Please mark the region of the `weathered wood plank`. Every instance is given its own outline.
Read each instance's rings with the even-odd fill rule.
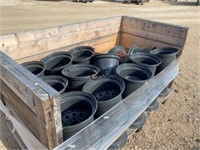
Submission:
[[[120,44],[121,44],[127,48],[129,48],[134,44],[140,46],[138,47],[146,48],[150,48],[154,46],[159,47],[167,47],[172,46],[180,49],[180,47],[178,47],[178,46],[167,43],[154,40],[149,39],[145,38],[147,39],[141,37],[130,34],[125,33],[121,33]],[[181,48],[182,50],[182,47]]]
[[[1,52],[1,74],[3,75],[1,79],[5,82],[5,83],[16,95],[20,97],[26,105],[30,107],[30,102],[33,102],[34,106],[35,109],[33,111],[36,113],[37,119],[39,138],[38,138],[46,147],[51,148],[55,147],[61,140],[62,142],[62,129],[61,118],[60,105],[58,96],[58,92],[57,92],[40,79],[35,76],[26,69],[18,64],[12,60],[7,56]],[[7,74],[4,73],[7,72]],[[39,110],[41,109],[42,111]]]
[[[5,48],[9,47],[10,46],[18,45],[18,40],[15,34],[12,34],[8,35],[0,36],[0,48],[4,47]]]
[[[163,23],[152,21],[136,18],[132,17],[124,16],[122,18],[122,30],[125,29],[129,29],[130,31],[135,29],[139,30],[141,29],[150,32],[157,33],[159,34],[168,36],[176,38],[185,39],[187,34],[188,28],[179,26],[171,25],[172,24]]]
[[[19,78],[23,75],[20,75],[21,73],[17,71],[15,71],[14,66],[10,65],[9,63],[2,59],[0,59],[1,61],[0,67],[1,71],[1,80],[15,93],[34,113],[36,113],[35,106],[33,98],[32,90],[30,89],[28,85],[29,83],[28,78],[23,78],[25,79],[24,81],[21,79]],[[19,75],[18,78],[14,75],[17,74]]]
[[[57,49],[50,50],[30,56],[31,57],[26,57],[21,59],[15,60],[19,63],[22,63],[27,61],[36,60],[40,60],[44,57],[54,52],[59,51],[67,51],[75,47],[79,46],[88,45],[93,47],[94,46],[95,48],[95,45],[102,45],[102,46],[104,50],[103,51],[106,50],[104,49],[110,49],[110,45],[108,48],[105,47],[107,46],[104,46],[104,43],[107,43],[112,42],[112,46],[114,42],[115,44],[114,46],[119,43],[119,37],[120,39],[118,32],[117,34],[107,35],[109,36],[104,36],[99,38],[95,38],[91,40],[85,42],[77,43],[73,45],[68,46]],[[98,50],[95,51],[101,51],[99,48]]]
[[[38,139],[39,135],[37,128],[38,128],[37,122],[37,118],[35,113],[26,106],[26,104],[24,104],[18,96],[14,93],[13,92],[5,83],[0,80],[1,88],[2,98],[6,104],[7,104],[18,114],[21,119],[27,126],[34,135],[35,135]]]
[[[100,28],[86,31],[75,32],[64,34],[59,34],[55,36],[40,40],[39,40],[28,42],[14,46],[11,46],[6,49],[2,50],[4,52],[12,58],[14,59],[18,59],[30,56],[43,52],[50,50],[57,49],[59,48],[68,46],[73,45],[77,43],[86,42],[93,39],[118,33],[119,31],[119,27],[116,28],[115,26],[111,27]],[[24,38],[21,34],[21,40],[25,41],[26,37],[25,39],[26,36],[28,41],[29,40],[34,39],[32,32],[26,34],[32,34],[30,36],[26,35]],[[17,54],[21,53],[20,54],[20,55]]]
[[[15,46],[11,46],[6,49],[5,49],[1,51],[5,53],[9,56],[14,59],[17,59],[25,57],[32,55],[41,51],[43,51],[47,50],[47,46],[46,39],[41,39],[43,40],[34,41],[26,43],[20,44]]]
[[[23,140],[24,143],[28,149],[35,149],[46,150],[47,148],[39,142],[37,138],[33,135],[27,127],[22,121],[18,115],[19,114],[15,113],[9,105],[7,105],[5,106],[0,100],[0,109],[5,115],[8,120],[10,120],[10,123],[12,123],[13,129],[16,130],[19,135]],[[12,112],[14,113],[11,113]]]
[[[97,38],[108,35],[114,34],[119,32],[120,31],[121,21],[121,17],[117,17],[113,18],[109,18],[104,20],[93,21],[77,24],[65,25],[56,27],[37,30],[34,31],[22,32],[1,37],[0,40],[1,45],[3,45],[2,51],[8,55],[12,58],[16,60],[21,58],[31,56],[48,50],[57,49],[63,47],[69,46],[77,43],[84,42]]]
[[[135,29],[131,31],[127,29],[126,29],[121,32],[124,33],[125,33],[136,36],[143,38],[145,41],[145,39],[150,40],[154,40],[158,42],[164,43],[168,43],[167,44],[179,47],[182,47],[184,44],[185,40],[181,39],[168,36],[156,33],[140,30]]]

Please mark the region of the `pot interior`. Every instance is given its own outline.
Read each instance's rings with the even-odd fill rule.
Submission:
[[[57,91],[59,92],[63,90],[64,86],[64,84],[57,81],[53,81],[49,80],[48,81],[44,81]]]
[[[147,57],[134,57],[133,60],[135,62],[147,65],[155,65],[159,63],[154,59]]]
[[[41,67],[43,66],[30,65],[32,66],[26,66],[27,69],[34,74],[37,75],[42,72],[44,68]]]
[[[136,80],[140,81],[149,79],[151,77],[143,71],[142,70],[132,69],[124,69],[126,70],[122,70],[120,73],[120,77],[121,75],[124,79],[133,80],[135,81]]]
[[[73,55],[74,60],[72,61],[79,61],[85,59],[86,59],[92,56],[94,54],[90,51],[86,50],[80,50],[82,51],[78,51],[75,53]]]
[[[68,56],[62,55],[63,56],[55,57],[51,57],[51,59],[50,60],[46,62],[46,69],[48,70],[53,69],[57,69],[63,67],[69,63],[70,63],[70,58]]]
[[[106,101],[111,99],[115,97],[119,94],[120,94],[121,90],[121,89],[118,84],[110,81],[104,83],[100,83],[92,87],[91,88],[92,91],[93,89],[92,93],[95,97],[97,100],[98,101]]]
[[[78,69],[70,71],[64,74],[67,75],[69,77],[82,77],[89,76],[93,75],[97,73],[95,70],[88,69],[84,69],[78,68]]]
[[[62,112],[62,118],[63,126],[72,126],[80,123],[84,121],[89,118],[92,114],[92,107],[90,103],[86,101],[83,100],[81,101],[77,103],[76,103],[68,108]]]

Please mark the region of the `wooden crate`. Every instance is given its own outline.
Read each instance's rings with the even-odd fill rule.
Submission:
[[[1,78],[0,82],[1,86],[1,99],[0,108],[8,118],[10,117],[19,123],[19,126],[29,133],[31,138],[21,139],[32,148],[45,148],[52,149],[62,143],[63,143],[60,103],[60,95],[53,89],[45,83],[18,64],[20,63],[33,60],[39,60],[45,56],[56,51],[67,51],[74,47],[81,45],[88,45],[94,47],[97,52],[104,53],[116,45],[121,44],[128,49],[133,43],[141,47],[150,48],[154,46],[161,47],[172,46],[181,49],[179,56],[181,54],[186,40],[188,28],[174,25],[146,20],[125,16],[121,16],[75,24],[64,25],[50,28],[46,28],[32,31],[22,32],[0,36],[0,55],[1,62],[0,67]],[[29,143],[29,139],[33,141],[33,138],[35,142]]]

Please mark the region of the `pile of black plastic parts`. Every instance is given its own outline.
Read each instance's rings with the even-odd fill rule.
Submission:
[[[179,50],[171,47],[159,48],[154,47],[149,49],[147,48],[141,48],[135,45],[134,45],[128,50],[121,45],[117,45],[110,50],[105,54],[95,53],[95,48],[88,46],[82,46],[76,47],[67,52],[65,51],[52,53],[39,61],[34,61],[23,63],[22,65],[49,85],[61,94],[61,107],[63,128],[64,140],[68,139],[70,137],[102,115],[118,103],[134,92],[137,89],[168,66],[172,61],[176,59]],[[127,134],[126,132],[120,136],[116,142],[111,145],[110,149],[117,149],[123,146],[127,139]],[[142,127],[147,119],[144,112],[130,127],[137,129]],[[160,106],[156,98],[146,110],[148,112],[155,110]],[[163,98],[169,94],[168,85],[160,94]]]

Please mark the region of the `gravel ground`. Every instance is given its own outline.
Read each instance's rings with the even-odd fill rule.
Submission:
[[[149,3],[145,3],[143,6],[134,4],[126,5],[121,3],[105,2],[98,2],[84,4],[82,3],[73,3],[69,1],[65,1],[29,0],[0,0],[0,34],[6,34],[21,31],[59,25],[68,23],[79,22],[86,20],[94,20],[94,19],[120,15],[126,15],[176,24],[190,27],[184,51],[181,58],[180,67],[180,74],[175,80],[174,85],[175,93],[170,96],[165,104],[161,106],[158,110],[151,114],[142,130],[133,136],[129,137],[127,144],[122,148],[126,150],[130,149],[141,150],[195,150],[200,149],[200,85],[200,14],[200,6],[195,6],[196,1],[178,1],[177,3],[168,1],[150,1]],[[1,118],[0,123],[0,149],[19,149]]]

